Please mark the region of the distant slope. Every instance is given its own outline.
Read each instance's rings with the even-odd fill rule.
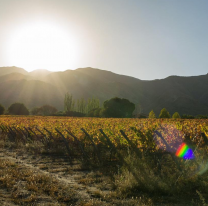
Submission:
[[[26,75],[29,73],[27,71],[21,68],[16,67],[12,66],[14,67],[0,67],[0,76],[9,74],[14,73],[18,73]]]
[[[31,72],[28,73],[28,75],[34,78],[39,80],[43,80],[45,77],[51,73],[52,72],[47,70],[41,69],[37,70],[35,70]]]
[[[27,107],[31,108],[42,105],[47,104],[53,105],[59,109],[62,109],[63,101],[63,96],[61,96],[55,87],[50,84],[43,82],[35,80],[29,80],[31,81],[23,80],[12,80],[14,81],[9,81],[0,83],[0,99],[2,104],[7,107],[13,103],[16,102],[23,102]]]
[[[12,73],[8,74],[0,76],[0,83],[8,81],[19,80],[30,80],[34,79],[34,78],[27,75],[26,75],[19,73]]]
[[[29,108],[42,105],[47,103],[57,107],[59,109],[63,109],[64,95],[68,92],[72,94],[75,99],[83,97],[86,99],[90,97],[98,97],[102,102],[115,96],[128,99],[138,105],[140,105],[141,110],[140,112],[148,114],[152,108],[158,116],[160,111],[165,106],[172,115],[176,110],[181,114],[208,114],[208,75],[188,77],[171,76],[160,80],[146,81],[123,75],[116,74],[112,72],[98,69],[88,68],[81,68],[74,70],[68,70],[61,72],[50,72],[46,70],[37,70],[29,73],[22,69],[15,67],[9,68],[11,69],[0,68],[0,102],[6,106],[16,101],[24,102]]]

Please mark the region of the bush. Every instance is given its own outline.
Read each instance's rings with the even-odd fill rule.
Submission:
[[[4,106],[0,104],[0,115],[4,114],[5,110]]]
[[[170,118],[170,114],[169,113],[166,109],[167,108],[163,108],[160,113],[159,118]]]
[[[23,103],[13,103],[8,109],[9,114],[16,115],[29,115],[29,111]]]
[[[178,112],[176,112],[172,115],[173,116],[171,117],[176,119],[181,118]]]

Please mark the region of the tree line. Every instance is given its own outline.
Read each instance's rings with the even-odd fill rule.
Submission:
[[[78,99],[74,99],[72,94],[66,93],[64,99],[64,111],[59,111],[54,107],[50,105],[44,105],[40,107],[36,107],[29,111],[27,107],[22,103],[14,103],[9,106],[7,110],[0,104],[0,115],[4,114],[11,115],[27,115],[32,114],[30,115],[57,116],[64,116],[85,117],[104,117],[125,118],[129,118],[133,117],[133,113],[135,109],[135,104],[126,99],[122,98],[115,97],[108,100],[104,101],[102,107],[98,98],[93,97],[86,100],[83,98]],[[195,119],[193,118],[202,119],[208,119],[207,115],[199,115],[195,116],[189,115],[183,114],[185,115],[180,116],[178,112],[175,112],[171,117],[176,119],[180,118],[185,119]],[[164,107],[159,114],[159,118],[171,118],[170,113]],[[153,110],[147,115],[140,115],[140,118],[157,118]]]
[[[132,114],[135,109],[135,105],[128,100],[127,99],[123,99],[116,97],[113,98],[104,102],[102,107],[100,106],[100,102],[98,98],[91,97],[86,100],[84,98],[78,99],[74,99],[72,95],[72,94],[67,93],[65,94],[64,103],[64,111],[59,111],[54,107],[50,105],[44,105],[40,107],[36,107],[29,111],[27,107],[22,103],[13,103],[13,104],[9,106],[7,110],[1,105],[0,106],[0,114],[15,115],[27,115],[31,114],[31,115],[58,116],[67,116],[86,117],[84,116],[91,117],[115,117],[119,118],[126,117],[132,117]]]
[[[175,112],[172,116],[172,118],[177,119],[181,118],[182,119],[208,119],[208,116],[206,115],[196,115],[196,116],[184,114],[180,116],[181,115],[177,112]],[[171,118],[171,116],[169,112],[168,112],[166,108],[164,108],[160,111],[159,118]],[[148,117],[151,118],[156,118],[156,116],[153,110],[151,111],[150,112]]]

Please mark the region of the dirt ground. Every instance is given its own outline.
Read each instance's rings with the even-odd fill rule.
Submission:
[[[57,180],[60,184],[68,187],[76,191],[76,195],[79,199],[79,203],[81,200],[89,202],[93,199],[100,201],[100,198],[96,198],[96,194],[98,197],[100,193],[104,194],[108,194],[111,189],[111,185],[106,182],[110,182],[98,172],[93,172],[89,170],[85,170],[79,162],[73,162],[72,164],[63,157],[56,156],[52,157],[35,155],[23,154],[22,155],[22,151],[15,150],[9,151],[5,149],[0,149],[0,161],[7,160],[18,165],[18,170],[25,169],[31,170],[34,173],[42,174],[53,178]],[[10,192],[5,188],[1,187],[0,192],[0,201],[5,205],[15,205],[10,200]],[[49,196],[45,195],[41,195],[39,199],[39,204],[51,204],[57,205],[58,203]],[[19,186],[21,188],[21,182]]]

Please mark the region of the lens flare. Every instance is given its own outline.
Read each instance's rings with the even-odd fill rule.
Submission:
[[[186,159],[193,159],[194,157],[193,151],[184,143],[182,144],[181,144],[176,153],[176,156]]]

